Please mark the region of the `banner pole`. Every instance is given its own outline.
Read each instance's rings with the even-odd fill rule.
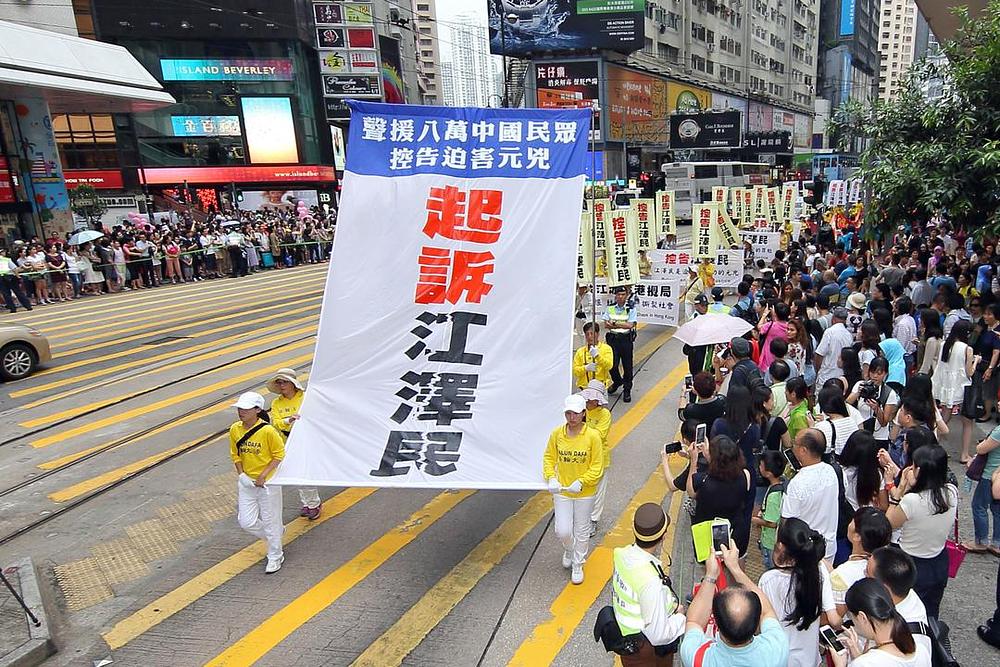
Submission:
[[[596,329],[596,297],[598,256],[599,252],[596,242],[597,237],[596,224],[596,174],[596,137],[593,125],[594,114],[592,114],[592,125],[589,138],[591,147],[592,177],[590,210],[592,223],[593,270],[592,275],[592,322]],[[598,60],[596,69],[597,75],[598,100],[594,103],[594,111],[600,112],[600,76],[601,62]],[[598,114],[598,128],[600,125],[600,118]]]

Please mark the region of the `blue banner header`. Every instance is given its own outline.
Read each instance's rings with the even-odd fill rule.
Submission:
[[[352,110],[346,170],[359,174],[389,176],[402,176],[427,173],[475,177],[541,178],[571,178],[585,173],[591,113],[588,109],[490,109],[403,105],[348,101]]]

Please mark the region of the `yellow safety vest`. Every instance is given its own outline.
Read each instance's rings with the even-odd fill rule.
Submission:
[[[614,571],[612,585],[612,604],[616,620],[622,635],[627,636],[643,632],[645,624],[642,618],[639,597],[642,590],[653,580],[659,580],[658,562],[656,558],[633,543],[629,546],[616,548],[613,555]],[[667,614],[673,614],[677,608],[677,602],[671,592],[667,606]]]

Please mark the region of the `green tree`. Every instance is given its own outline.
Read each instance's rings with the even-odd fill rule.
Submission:
[[[83,184],[78,186],[74,189],[70,191],[70,201],[73,212],[86,219],[89,227],[94,219],[98,219],[106,212],[108,207],[99,197],[96,189],[92,186]]]
[[[980,236],[1000,236],[1000,0],[991,0],[983,14],[972,19],[964,7],[957,11],[962,23],[954,38],[942,46],[949,63],[940,68],[927,62],[915,64],[905,78],[899,94],[890,102],[865,105],[853,100],[838,108],[830,122],[831,141],[841,149],[859,139],[867,140],[858,175],[864,182],[869,194],[864,221],[872,228],[888,232],[904,221],[926,220],[940,210],[951,220]],[[944,95],[939,99],[927,101],[922,91],[923,84],[936,76],[946,79]]]

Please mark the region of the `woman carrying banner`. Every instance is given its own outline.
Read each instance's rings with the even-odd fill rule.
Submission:
[[[273,424],[286,442],[294,423],[298,418],[304,396],[304,388],[297,378],[294,369],[288,368],[282,368],[269,380],[266,386],[269,391],[278,396],[272,401],[269,413]],[[298,491],[302,506],[299,515],[310,520],[315,520],[320,516],[321,508],[321,501],[316,487],[299,487]]]
[[[571,569],[571,580],[575,585],[584,582],[583,565],[588,551],[595,492],[604,472],[604,454],[600,433],[586,424],[586,400],[576,393],[567,397],[564,402],[565,424],[559,426],[551,433],[543,458],[543,473],[554,501],[554,531],[564,547],[562,562],[564,568]]]

